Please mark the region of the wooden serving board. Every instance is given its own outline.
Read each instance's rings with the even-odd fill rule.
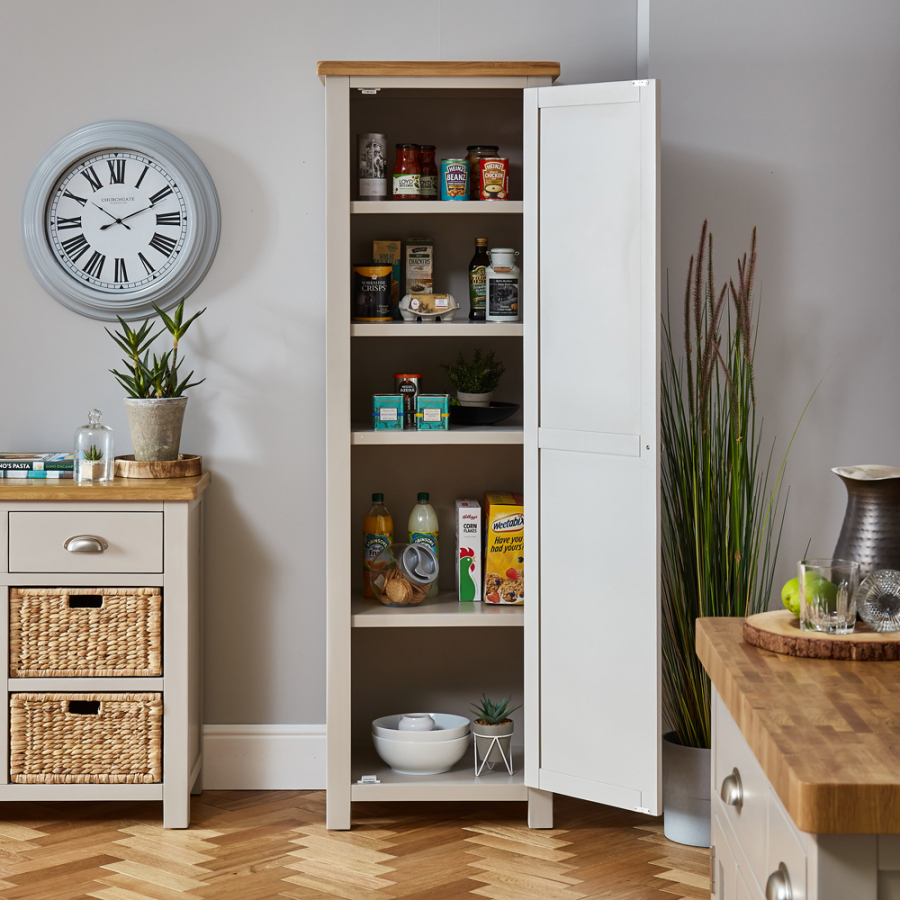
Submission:
[[[757,614],[749,617],[743,623],[742,637],[747,643],[780,654],[803,658],[866,661],[900,661],[900,633],[877,633],[861,621],[857,622],[854,632],[846,635],[833,635],[820,632],[801,631],[799,620],[786,609]]]
[[[202,471],[202,457],[198,455],[180,454],[178,460],[168,461],[136,461],[133,455],[115,456],[115,473],[117,477],[150,479],[155,478],[174,478],[200,475]]]

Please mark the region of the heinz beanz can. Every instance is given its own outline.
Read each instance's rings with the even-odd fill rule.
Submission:
[[[458,201],[464,201],[468,199],[469,183],[469,167],[466,159],[451,158],[441,160],[441,200]]]
[[[478,195],[480,200],[508,200],[508,178],[509,162],[508,158],[492,157],[481,157],[478,163]]]

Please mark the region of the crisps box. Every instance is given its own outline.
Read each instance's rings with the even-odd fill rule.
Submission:
[[[417,394],[415,399],[416,405],[415,421],[417,430],[449,430],[449,394]]]
[[[485,555],[484,578],[485,589],[484,597],[486,602],[505,605],[521,605],[524,601],[524,508],[522,494],[498,491],[486,492],[485,503]]]
[[[456,578],[458,598],[460,602],[480,602],[482,598],[482,566],[483,562],[482,537],[482,511],[480,503],[475,500],[456,500],[456,529],[457,565]]]
[[[404,396],[396,393],[386,394],[373,394],[373,429],[378,430],[404,430]]]

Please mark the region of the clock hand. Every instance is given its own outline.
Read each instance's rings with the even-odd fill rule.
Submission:
[[[141,209],[131,213],[120,220],[122,224],[124,224],[124,220],[143,212],[146,211],[154,206],[151,202],[150,206]]]
[[[114,221],[100,227],[100,230],[104,230],[115,224],[122,224],[126,229],[131,230],[130,226],[123,224],[125,223],[95,203],[92,203],[95,207],[114,220]]]

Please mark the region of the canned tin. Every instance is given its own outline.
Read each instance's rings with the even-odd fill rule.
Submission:
[[[479,199],[484,200],[508,200],[508,178],[509,162],[508,158],[492,157],[488,158],[482,157],[479,161],[478,181]]]
[[[404,428],[416,429],[416,398],[419,392],[420,381],[423,376],[419,373],[394,373],[395,393],[402,395],[404,406]]]
[[[357,134],[358,146],[359,195],[361,200],[387,200],[387,150],[386,135],[378,133]]]
[[[369,265],[353,267],[353,305],[352,312],[354,320],[358,322],[390,322],[392,318],[391,297],[392,275],[392,266]]]
[[[460,200],[464,201],[468,199],[469,185],[469,166],[466,159],[452,158],[441,160],[440,193],[440,199],[453,201]]]

